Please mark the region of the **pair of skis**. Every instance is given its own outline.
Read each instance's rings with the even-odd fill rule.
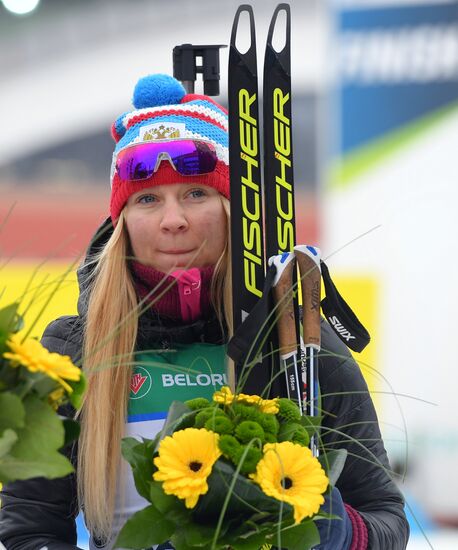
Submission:
[[[353,351],[361,352],[370,341],[370,335],[335,287],[326,265],[320,258],[320,250],[306,245],[295,246],[294,178],[293,170],[290,54],[291,16],[289,4],[279,4],[273,14],[266,41],[263,88],[263,146],[260,137],[258,79],[254,17],[252,7],[244,4],[237,9],[232,30],[229,60],[229,147],[231,194],[231,220],[233,315],[234,334],[228,344],[228,354],[235,362],[238,386],[248,393],[285,395],[297,401],[303,413],[313,416],[317,414],[317,353],[320,348],[320,306],[336,335]],[[219,45],[201,45],[183,44],[173,49],[174,76],[182,81],[189,93],[193,93],[196,73],[202,73],[205,93],[219,95]],[[249,19],[250,46],[244,53],[239,51],[236,44],[240,18],[245,12]],[[286,15],[285,40],[281,51],[274,49],[273,40],[281,11]],[[297,293],[302,289],[303,319],[303,339],[300,334]],[[320,305],[321,277],[324,283],[325,295]],[[299,266],[300,280],[298,285],[295,265]],[[305,382],[306,396],[302,393]]]
[[[267,387],[275,386],[275,392],[296,400],[303,413],[316,414],[317,361],[316,354],[320,347],[320,260],[318,248],[295,245],[294,176],[293,169],[290,54],[291,16],[289,4],[279,4],[273,13],[266,42],[263,85],[263,145],[261,149],[255,27],[253,9],[248,5],[241,5],[236,13],[232,30],[229,57],[229,150],[231,193],[231,222],[233,309],[233,324],[236,343],[232,342],[232,351],[237,345],[237,340],[255,338],[259,349],[253,350],[253,357],[260,354],[262,358],[257,366],[252,366],[251,376],[244,378],[244,389],[261,392]],[[236,46],[240,18],[243,13],[249,16],[251,46],[243,53]],[[303,302],[304,339],[301,345],[298,319],[296,258],[299,265]],[[285,43],[281,51],[275,51],[273,40],[281,11],[286,15]],[[264,325],[257,335],[250,334],[250,329],[244,322],[248,315],[257,317],[253,326]],[[230,355],[235,359],[239,377],[245,374],[235,354]],[[269,307],[265,305],[271,288],[275,303]],[[304,370],[307,376],[306,385],[308,393],[304,410]],[[278,371],[285,373],[280,383]],[[276,321],[277,332],[271,329]],[[243,360],[245,364],[250,360],[245,356]],[[265,254],[269,260],[266,267]]]

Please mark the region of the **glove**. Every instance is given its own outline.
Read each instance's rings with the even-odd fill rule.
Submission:
[[[320,537],[320,543],[314,550],[349,550],[352,542],[353,534],[353,529],[351,521],[346,510],[339,490],[334,486],[330,495],[326,497],[322,510],[333,515],[337,516],[342,519],[326,520],[328,519],[317,520],[316,525],[318,529]]]

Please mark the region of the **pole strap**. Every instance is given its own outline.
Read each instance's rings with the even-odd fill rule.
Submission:
[[[339,338],[353,351],[360,352],[366,347],[370,340],[370,335],[366,329],[359,320],[356,315],[338,291],[330,275],[329,270],[324,261],[321,261],[321,271],[325,289],[326,296],[321,302],[322,312]]]

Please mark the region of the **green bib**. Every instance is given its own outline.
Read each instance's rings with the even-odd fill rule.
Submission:
[[[226,368],[226,347],[222,345],[195,343],[196,344],[179,346],[175,350],[160,352],[142,352],[136,354],[128,406],[128,422],[134,422],[152,420],[164,418],[171,403],[175,400],[184,401],[198,397],[204,397],[211,400],[213,392],[228,384]]]

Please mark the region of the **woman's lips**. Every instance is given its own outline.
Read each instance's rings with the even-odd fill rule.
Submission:
[[[192,253],[194,251],[192,250],[186,250],[178,249],[175,249],[171,250],[160,250],[159,252],[163,253],[164,254],[171,254],[175,255]]]

